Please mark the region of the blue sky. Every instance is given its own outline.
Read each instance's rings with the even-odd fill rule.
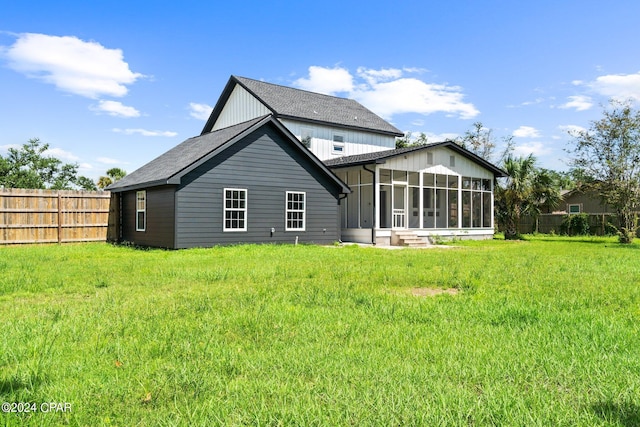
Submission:
[[[566,170],[568,131],[588,127],[591,120],[597,120],[610,97],[640,101],[640,1],[556,1],[400,1],[339,1],[205,2],[185,0],[180,2],[112,1],[107,2],[59,1],[3,2],[0,21],[0,154],[36,136],[51,146],[51,153],[64,161],[79,163],[81,173],[95,179],[114,165],[130,172],[187,138],[200,134],[208,113],[232,74],[355,99],[404,131],[425,132],[432,142],[461,135],[479,120],[499,138],[514,134],[517,154],[535,153],[542,167]]]

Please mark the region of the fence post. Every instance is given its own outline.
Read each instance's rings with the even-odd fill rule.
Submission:
[[[61,234],[62,228],[62,216],[61,201],[61,197],[59,189],[57,192],[57,211],[58,221],[57,236],[57,240],[60,245],[61,241],[61,237],[62,238]]]

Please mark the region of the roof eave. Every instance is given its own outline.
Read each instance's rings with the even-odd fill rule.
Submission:
[[[382,134],[387,136],[400,137],[404,136],[404,133],[391,131],[387,131],[379,129],[374,129],[366,127],[358,126],[352,126],[344,124],[338,124],[338,123],[299,117],[299,116],[276,114],[274,111],[274,115],[278,118],[283,119],[303,122],[307,123],[320,124],[333,127],[355,130],[363,131],[371,133]]]
[[[116,193],[131,191],[160,186],[165,185],[171,185],[176,183],[166,179],[159,180],[151,181],[129,185],[125,185],[120,187],[116,187],[114,188],[110,186],[106,188],[109,191]]]

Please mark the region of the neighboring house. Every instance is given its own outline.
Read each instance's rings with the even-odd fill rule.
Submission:
[[[242,77],[231,76],[201,134],[204,134],[261,116],[271,114],[279,120],[322,161],[348,155],[354,155],[386,150],[395,148],[395,138],[403,136],[402,132],[354,100],[320,94],[263,82]]]
[[[616,212],[604,202],[596,191],[592,190],[581,190],[576,189],[567,191],[562,194],[562,201],[554,213],[558,213],[575,214],[579,213],[598,214],[613,214]]]
[[[348,187],[341,181],[273,116],[268,115],[220,129],[185,141],[107,188],[118,195],[120,218],[119,239],[141,245],[174,248],[203,247],[230,243],[301,242],[328,244],[340,240],[339,198],[350,191]]]
[[[379,244],[401,244],[422,238],[452,237],[482,239],[491,238],[494,233],[493,191],[495,178],[505,176],[504,171],[456,144],[451,141],[339,158],[325,162],[353,191],[341,205],[342,239],[359,242],[373,242]]]

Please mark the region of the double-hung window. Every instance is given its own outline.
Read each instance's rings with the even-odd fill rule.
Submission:
[[[286,192],[286,222],[285,227],[286,231],[305,231],[305,218],[306,196],[305,192]]]
[[[247,189],[224,188],[224,218],[223,231],[247,231]]]
[[[146,190],[136,191],[136,231],[145,231],[146,227]]]

